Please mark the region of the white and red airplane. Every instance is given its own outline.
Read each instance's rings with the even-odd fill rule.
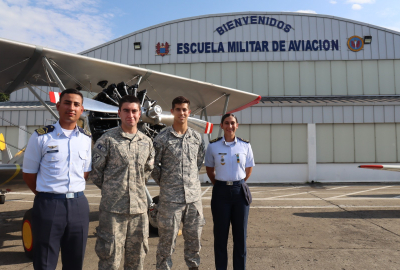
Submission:
[[[384,170],[391,171],[400,172],[400,165],[361,165],[357,167],[365,169]]]
[[[8,94],[23,88],[28,88],[51,114],[58,120],[58,116],[33,88],[45,86],[57,87],[61,90],[72,88],[92,92],[93,99],[85,98],[83,104],[85,111],[82,115],[83,127],[92,133],[94,141],[105,132],[119,125],[117,113],[119,100],[125,95],[134,95],[141,100],[142,110],[141,121],[139,129],[152,138],[163,128],[173,123],[173,117],[169,114],[163,113],[163,107],[167,112],[171,107],[171,101],[178,96],[184,96],[191,101],[192,116],[188,120],[188,125],[202,133],[210,134],[213,129],[212,123],[208,122],[208,117],[220,115],[229,112],[236,112],[258,103],[262,98],[255,94],[213,84],[141,68],[83,56],[19,42],[4,39],[0,39],[0,91]],[[7,163],[0,165],[0,188],[12,181],[23,180],[21,171],[24,149]],[[30,226],[31,210],[27,210],[23,220],[22,233],[25,253],[28,257],[32,256],[32,241],[33,237]],[[157,199],[152,198],[147,191],[149,202],[149,215],[150,225],[156,226],[155,216]],[[59,93],[51,93],[51,100],[56,103]],[[5,197],[1,197],[0,203],[5,201]]]

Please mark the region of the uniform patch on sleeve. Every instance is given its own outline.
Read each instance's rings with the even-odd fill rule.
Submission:
[[[99,160],[100,162],[101,156],[97,153],[95,153],[92,158],[92,163],[94,164],[98,162]]]
[[[106,152],[107,148],[106,150],[106,147],[101,144],[98,144],[96,148],[104,152]]]

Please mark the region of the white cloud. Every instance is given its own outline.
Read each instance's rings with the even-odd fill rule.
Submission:
[[[297,10],[296,12],[302,13],[306,13],[317,14],[317,12],[313,10]]]
[[[352,7],[353,10],[361,10],[362,8],[362,6],[358,4],[353,4]]]
[[[95,6],[96,8],[97,4],[98,3],[94,0],[72,0],[68,1],[64,0],[37,0],[36,2],[38,6],[44,6],[49,8],[62,10],[71,11],[79,11],[92,12],[96,12]],[[22,0],[17,0],[20,1]]]
[[[347,3],[362,4],[374,4],[375,2],[375,0],[347,0]]]
[[[330,3],[333,4],[337,4],[337,1],[333,0],[331,0]]]
[[[0,37],[43,46],[75,53],[98,45],[113,38],[110,27],[106,20],[113,16],[109,14],[101,14],[96,8],[97,2],[94,0],[72,0],[68,1],[64,0],[38,0],[34,4],[28,0],[0,0]]]

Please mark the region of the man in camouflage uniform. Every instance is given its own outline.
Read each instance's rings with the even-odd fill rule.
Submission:
[[[158,211],[158,231],[160,236],[156,258],[157,260],[156,269],[171,269],[172,265],[171,256],[174,250],[177,236],[181,222],[183,222],[183,235],[185,242],[184,255],[187,266],[191,269],[198,269],[200,262],[200,258],[199,254],[201,246],[200,240],[202,228],[205,223],[202,206],[201,195],[201,187],[199,179],[199,171],[202,165],[205,153],[205,149],[204,142],[201,135],[187,125],[187,121],[190,114],[190,101],[183,97],[178,97],[173,100],[171,113],[175,116],[173,126],[164,129],[154,140],[154,147],[156,152],[155,159],[155,165],[152,175],[153,179],[160,185],[160,193]]]
[[[98,265],[100,270],[105,269],[118,269],[125,247],[125,258],[124,269],[143,269],[144,259],[148,250],[148,232],[147,199],[145,189],[145,185],[153,168],[154,160],[154,151],[151,139],[136,129],[141,113],[139,100],[133,96],[125,96],[120,101],[118,114],[121,119],[121,126],[104,134],[96,143],[93,149],[93,168],[89,177],[101,190],[102,197],[100,205],[99,224],[97,228],[97,238],[95,250],[100,260]]]

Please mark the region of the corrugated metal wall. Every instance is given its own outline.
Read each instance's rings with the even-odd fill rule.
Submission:
[[[400,60],[369,60],[367,61],[318,61],[296,62],[250,62],[228,63],[204,63],[182,64],[148,65],[140,65],[142,67],[171,74],[208,82],[258,94],[262,96],[297,96],[334,95],[379,95],[400,94]]]
[[[317,137],[317,162],[322,163],[363,163],[367,162],[372,163],[385,163],[400,162],[400,124],[372,124],[320,124],[316,125]]]
[[[9,144],[8,148],[12,154],[13,155],[14,155],[21,149],[26,145],[31,135],[27,132],[24,142],[20,142],[20,132],[26,132],[21,130],[17,127],[11,126],[0,126],[0,133],[2,133],[5,139],[5,142]],[[25,127],[26,130],[32,134],[34,130],[39,128],[40,126],[38,125],[36,126],[29,126]],[[2,160],[3,159],[1,150],[0,152],[0,160]]]
[[[250,62],[228,63],[204,63],[182,64],[140,65],[142,67],[184,77],[212,83],[258,94],[262,96],[297,96],[334,95],[381,95],[400,94],[400,60],[370,60],[366,61],[318,61],[296,62]],[[11,93],[11,101],[32,101],[36,100],[27,88]],[[42,90],[47,93],[54,90],[58,91],[58,88],[43,87]],[[48,101],[50,95],[40,92],[43,99]],[[82,91],[85,97],[92,97],[93,94]]]

